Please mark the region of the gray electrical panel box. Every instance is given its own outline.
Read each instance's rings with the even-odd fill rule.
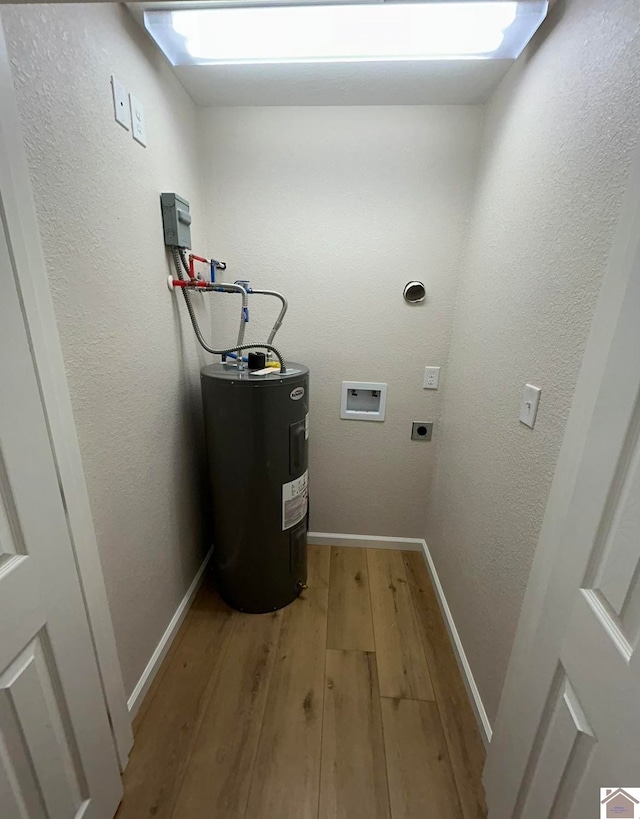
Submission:
[[[191,238],[190,229],[191,219],[189,202],[174,193],[161,193],[161,202],[165,245],[176,247],[191,248]]]

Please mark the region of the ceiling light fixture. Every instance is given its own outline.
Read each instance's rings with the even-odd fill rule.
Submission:
[[[545,0],[468,0],[464,2],[389,3],[199,8],[144,10],[145,27],[173,65],[229,64],[474,59],[513,59],[518,56],[546,16],[548,4]]]

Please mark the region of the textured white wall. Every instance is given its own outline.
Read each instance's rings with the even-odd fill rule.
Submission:
[[[311,529],[322,531],[405,536],[423,535],[427,488],[435,463],[435,445],[409,440],[412,420],[439,420],[441,393],[422,390],[424,364],[444,365],[447,355],[457,277],[476,161],[481,117],[480,107],[396,107],[228,108],[201,109],[207,225],[206,251],[228,261],[230,279],[250,277],[254,286],[278,288],[289,298],[289,312],[277,340],[285,355],[311,367]],[[341,380],[379,381],[389,383],[385,423],[346,421],[339,419]],[[215,298],[214,335],[220,344],[235,339],[237,303],[227,296]],[[265,339],[278,307],[255,297],[247,338]],[[402,286],[412,278],[425,281],[429,299],[421,306],[407,306],[402,297]]]
[[[438,449],[438,469],[429,503],[427,539],[490,719],[495,715],[532,557],[598,291],[627,178],[629,157],[640,132],[640,17],[637,0],[560,0],[533,45],[511,70],[486,108],[482,153],[467,252],[462,271],[445,386]],[[535,431],[517,423],[522,388],[527,380],[543,389]]]
[[[39,219],[105,578],[127,693],[131,692],[202,560],[204,540],[197,500],[202,469],[199,376],[200,355],[190,328],[163,283],[170,269],[164,252],[159,201],[160,190],[177,190],[193,202],[195,212],[200,212],[199,176],[194,151],[196,144],[195,108],[162,57],[125,10],[116,4],[2,7],[25,134]],[[112,72],[144,103],[149,147],[141,148],[114,120],[109,81]]]

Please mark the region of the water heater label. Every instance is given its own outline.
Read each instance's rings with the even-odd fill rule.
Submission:
[[[305,392],[305,387],[300,386],[293,389],[290,393],[290,398],[293,400],[300,400],[304,396]]]
[[[283,484],[282,491],[282,525],[283,531],[292,527],[302,521],[307,513],[308,503],[308,470],[303,475],[296,479],[288,483]]]

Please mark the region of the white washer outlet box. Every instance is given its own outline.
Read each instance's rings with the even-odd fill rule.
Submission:
[[[340,418],[350,420],[384,421],[386,408],[387,383],[361,382],[350,382],[342,381]]]

